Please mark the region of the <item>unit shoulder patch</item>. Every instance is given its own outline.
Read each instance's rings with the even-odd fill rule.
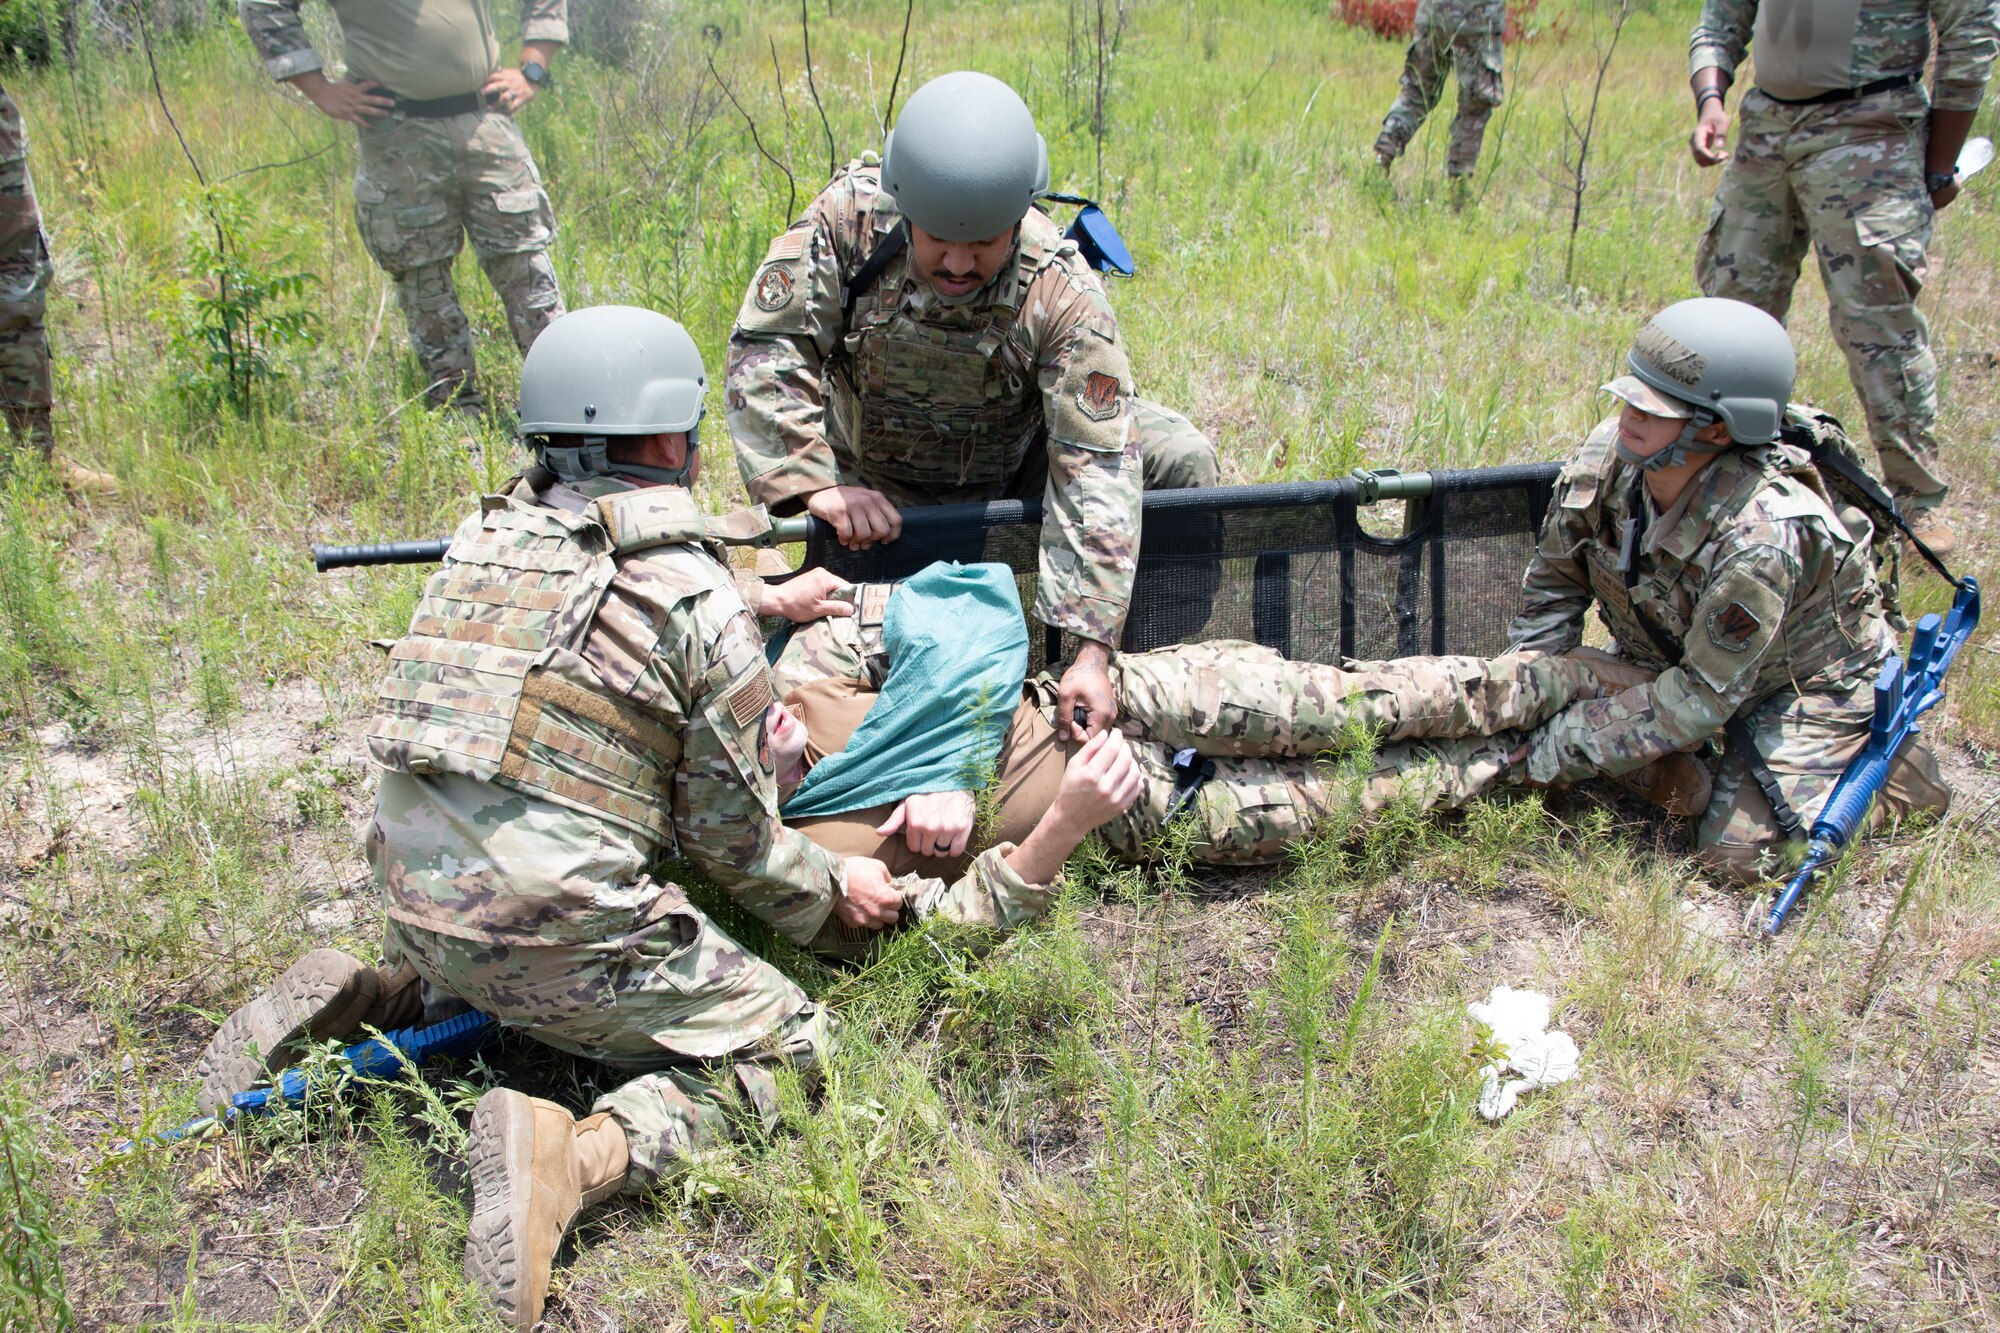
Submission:
[[[786,309],[793,301],[796,291],[796,282],[791,272],[780,263],[768,263],[759,274],[753,287],[753,299],[758,308],[766,312],[775,313]]]
[[[1741,653],[1748,647],[1762,625],[1761,619],[1740,601],[1733,601],[1709,615],[1707,625],[1709,636],[1716,646],[1731,653]]]
[[[1075,394],[1078,410],[1090,420],[1099,422],[1108,421],[1119,413],[1119,382],[1116,376],[1100,371],[1092,371],[1087,375],[1084,383]]]

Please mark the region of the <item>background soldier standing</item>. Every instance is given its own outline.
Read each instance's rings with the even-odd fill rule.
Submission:
[[[545,252],[555,229],[552,208],[524,138],[511,117],[545,85],[554,51],[568,40],[566,0],[522,0],[523,45],[520,68],[502,68],[487,0],[343,0],[335,9],[345,39],[347,78],[329,82],[300,22],[299,0],[238,0],[242,23],[275,79],[289,81],[331,118],[359,126],[359,161],[354,184],[357,226],[374,260],[392,277],[431,400],[477,414],[486,404],[476,382],[471,332],[451,279],[450,268],[468,232],[486,275],[503,302],[515,342],[524,354],[542,329],[563,311],[561,292]]]
[[[1992,0],[1706,0],[1689,48],[1697,118],[1690,149],[1699,166],[1728,162],[1696,257],[1696,278],[1704,294],[1746,301],[1784,320],[1805,252],[1812,247],[1829,300],[1831,329],[1845,356],[1888,487],[1911,516],[1916,534],[1941,556],[1955,548],[1955,534],[1935,510],[1947,493],[1934,432],[1938,374],[1925,318],[1917,308],[1935,212],[1956,198],[1955,163],[1969,131],[2000,42]],[[1725,148],[1729,124],[1724,95],[1755,36],[1756,86],[1741,100],[1742,124],[1733,158]],[[1927,99],[1920,80],[1932,49],[1932,25],[1938,34],[1934,96]]]
[[[853,547],[894,539],[901,532],[896,507],[1044,497],[1037,617],[1084,640],[1062,682],[1061,728],[1069,735],[1073,707],[1086,707],[1093,734],[1115,716],[1107,665],[1126,618],[1136,563],[1142,489],[1213,485],[1219,478],[1214,445],[1183,416],[1138,399],[1102,281],[1033,201],[1048,179],[1047,152],[1025,103],[1007,86],[980,73],[958,72],[932,81],[912,95],[887,143],[882,167],[851,162],[813,202],[803,220],[774,240],[744,300],[729,346],[727,405],[740,469],[751,498],[781,515],[807,508]]]
[[[47,292],[53,273],[28,164],[27,130],[19,109],[10,94],[0,89],[0,406],[16,446],[30,445],[53,464],[64,483],[75,490],[107,492],[117,488],[115,479],[53,457],[51,356],[45,325]]]
[[[1669,307],[1642,328],[1627,359],[1628,374],[1604,387],[1625,404],[1620,415],[1599,426],[1561,475],[1524,588],[1524,609],[1509,631],[1515,649],[1566,652],[1578,648],[1593,603],[1615,639],[1618,659],[1658,675],[1605,698],[1574,704],[1535,732],[1519,757],[1531,782],[1557,784],[1633,773],[1723,735],[1728,741],[1700,811],[1696,856],[1715,871],[1748,881],[1769,870],[1769,853],[1807,825],[1869,733],[1875,677],[1896,646],[1870,560],[1867,518],[1852,507],[1832,508],[1808,454],[1778,440],[1795,374],[1794,352],[1781,324],[1750,305],[1701,297]],[[1951,794],[1920,737],[1904,750],[1877,805],[1877,816],[1946,809]]]
[[[1475,170],[1487,121],[1503,99],[1503,39],[1506,17],[1504,0],[1420,0],[1416,10],[1413,40],[1407,52],[1400,93],[1387,115],[1373,150],[1386,171],[1402,153],[1440,99],[1447,69],[1454,70],[1458,84],[1458,106],[1452,123],[1446,163],[1446,175],[1456,181],[1467,180]]]

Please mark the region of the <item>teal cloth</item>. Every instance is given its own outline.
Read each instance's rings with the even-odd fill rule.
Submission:
[[[843,750],[818,762],[781,809],[784,816],[832,815],[889,803],[916,794],[976,788],[995,762],[1013,722],[1027,666],[1028,640],[1014,575],[1005,564],[939,562],[900,583],[890,598],[882,629],[890,667],[882,690]]]

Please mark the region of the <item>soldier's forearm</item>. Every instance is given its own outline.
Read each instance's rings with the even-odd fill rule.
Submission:
[[[1940,174],[1952,172],[1973,124],[1976,112],[1971,110],[1949,110],[1938,108],[1930,112],[1925,158],[1926,174]]]
[[[544,69],[552,68],[553,60],[556,53],[561,50],[561,43],[546,40],[536,40],[523,43],[520,63],[524,66],[531,61],[541,64]]]

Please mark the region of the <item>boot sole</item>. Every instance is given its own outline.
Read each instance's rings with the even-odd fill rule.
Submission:
[[[466,1242],[464,1272],[475,1287],[492,1299],[508,1328],[530,1329],[535,1321],[521,1322],[524,1279],[520,1260],[525,1252],[533,1185],[534,1109],[526,1094],[498,1087],[487,1092],[478,1103],[471,1120],[468,1165],[474,1198]]]
[[[230,1016],[217,1031],[196,1066],[201,1109],[218,1115],[237,1092],[244,1091],[297,1062],[300,1041],[321,1041],[353,1032],[375,999],[376,981],[374,970],[338,950],[318,949],[296,962],[261,994]]]

